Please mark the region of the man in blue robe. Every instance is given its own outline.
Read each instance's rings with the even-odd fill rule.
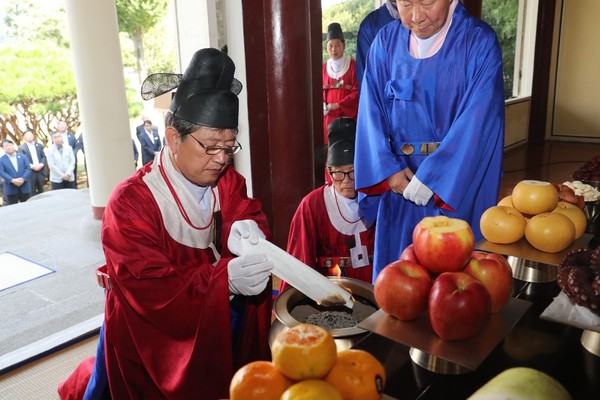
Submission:
[[[361,89],[357,130],[355,164],[356,185],[359,192],[360,205],[367,218],[377,218],[373,280],[387,264],[398,259],[403,249],[412,243],[412,233],[416,224],[426,216],[444,215],[468,221],[477,241],[482,239],[479,224],[481,213],[497,203],[504,143],[504,104],[501,51],[495,32],[484,22],[469,15],[459,0],[428,0],[424,6],[422,0],[398,1],[400,20],[383,26],[371,47]]]

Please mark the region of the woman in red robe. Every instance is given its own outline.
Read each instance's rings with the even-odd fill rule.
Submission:
[[[354,60],[344,54],[345,46],[345,41],[341,27],[339,23],[333,23],[329,25],[326,39],[327,51],[330,59],[322,65],[324,126],[324,144],[328,143],[328,132],[327,128],[331,122],[340,117],[344,117],[356,119],[358,110],[358,82],[356,74],[356,64]]]

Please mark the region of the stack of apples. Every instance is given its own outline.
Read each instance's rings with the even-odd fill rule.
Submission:
[[[569,247],[573,242],[584,234],[587,223],[587,219],[582,209],[583,203],[583,197],[575,195],[573,191],[565,185],[555,185],[548,182],[533,180],[525,180],[518,183],[513,189],[512,194],[504,198],[495,206],[488,208],[482,215],[480,221],[480,229],[485,239],[492,243],[511,244],[524,238],[535,248],[541,251],[551,253],[558,253]]]
[[[404,250],[399,260],[387,265],[377,276],[374,286],[375,299],[382,310],[394,317],[404,321],[417,319],[427,312],[433,329],[438,336],[445,340],[464,340],[477,334],[484,328],[490,314],[501,310],[509,300],[512,289],[512,271],[506,259],[499,254],[474,251],[474,237],[469,224],[465,221],[444,216],[424,217],[415,227],[413,233],[413,243]]]

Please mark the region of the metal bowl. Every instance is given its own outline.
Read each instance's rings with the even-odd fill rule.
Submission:
[[[374,297],[374,286],[356,279],[345,277],[328,277],[332,282],[350,289],[355,300],[354,306],[351,311],[344,306],[326,307],[320,306],[293,287],[287,287],[275,300],[273,308],[276,319],[272,324],[269,335],[269,343],[271,346],[275,338],[281,331],[305,322],[308,315],[324,311],[344,311],[350,313],[359,323],[379,309]],[[362,339],[367,332],[364,328],[354,327],[329,330],[335,340],[338,351],[348,349]]]

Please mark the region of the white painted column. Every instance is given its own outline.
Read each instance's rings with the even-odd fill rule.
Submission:
[[[239,153],[235,155],[235,169],[245,177],[249,196],[253,196],[252,184],[249,130],[248,102],[247,80],[245,58],[245,46],[243,32],[243,13],[241,0],[225,1],[223,23],[225,26],[225,38],[229,51],[229,55],[235,63],[236,68],[235,77],[243,83],[244,87],[239,96],[240,103],[238,127],[239,131],[238,138],[239,142],[243,144],[243,150]]]
[[[94,218],[100,219],[113,188],[120,182],[134,172],[133,154],[120,46],[116,10],[114,0],[83,1],[79,0],[65,0],[72,52],[74,59],[75,78],[83,133],[91,202]]]
[[[218,48],[218,32],[216,3],[215,0],[173,0],[177,29],[179,60],[180,67],[182,72],[185,70],[195,52],[200,49],[209,47]]]
[[[211,47],[219,49],[225,43],[228,47],[228,54],[234,62],[236,67],[235,77],[242,82],[244,88],[240,94],[239,130],[238,139],[243,146],[243,150],[235,156],[235,169],[245,177],[248,190],[248,195],[252,196],[252,186],[248,118],[245,54],[243,31],[243,17],[241,0],[225,0],[220,2],[220,8],[215,0],[174,0],[175,13],[179,44],[179,58],[182,72],[186,68],[194,53],[201,48]]]

